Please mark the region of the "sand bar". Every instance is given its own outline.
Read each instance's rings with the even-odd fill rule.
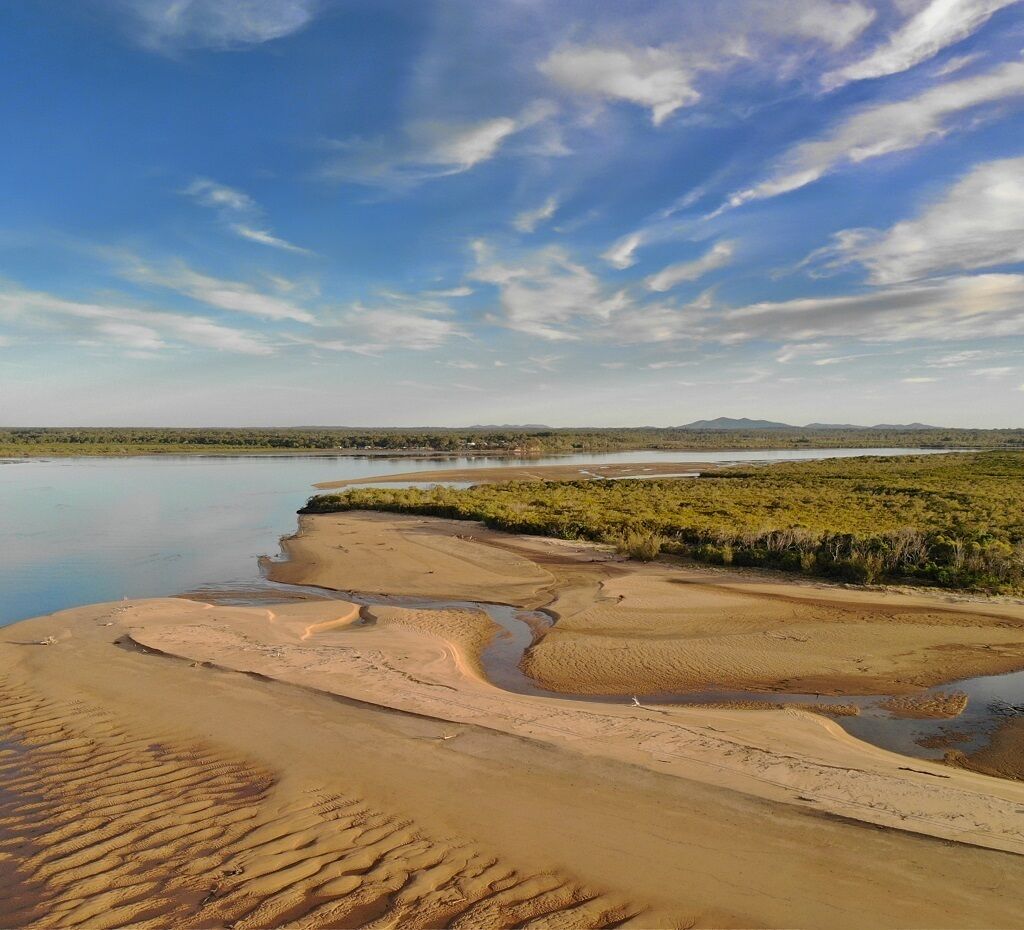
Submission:
[[[478,656],[497,631],[482,611],[363,608],[338,600],[234,608],[171,598],[88,606],[0,630],[0,696],[4,701],[0,849],[17,853],[0,861],[7,924],[49,926],[373,926],[1024,927],[1015,891],[1024,879],[1024,784],[888,753],[855,740],[830,720],[794,709],[770,713],[733,708],[633,707],[507,693],[484,679]],[[304,519],[300,558],[287,569],[297,581],[306,558],[312,584],[385,586],[403,553],[425,560],[421,571],[397,576],[411,594],[468,597],[502,575],[518,603],[557,605],[563,622],[593,606],[609,579],[629,582],[635,567],[590,547],[492,534],[472,525],[350,513]],[[1018,608],[838,590],[845,602],[922,611],[929,627],[1015,629]],[[819,586],[785,586],[788,607],[823,596]],[[665,596],[662,566],[649,566],[655,598]]]
[[[316,483],[314,487],[323,490],[336,489],[366,484],[401,483],[471,482],[476,484],[512,481],[564,481],[602,479],[619,480],[627,478],[645,478],[695,476],[701,473],[720,470],[726,464],[702,462],[681,462],[595,464],[575,465],[566,464],[498,466],[488,467],[424,470]]]

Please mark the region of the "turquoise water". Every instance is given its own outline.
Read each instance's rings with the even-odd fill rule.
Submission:
[[[246,583],[258,577],[258,556],[277,554],[279,537],[295,531],[296,513],[318,482],[426,469],[443,469],[508,464],[509,459],[327,456],[263,456],[233,457],[169,456],[163,457],[85,458],[0,462],[0,625],[74,606],[129,597],[173,595],[205,585]],[[638,452],[529,459],[531,463],[615,463],[766,461],[874,454],[908,454],[926,450],[798,450],[778,452]]]

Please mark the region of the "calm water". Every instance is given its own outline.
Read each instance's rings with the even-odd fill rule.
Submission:
[[[295,531],[296,513],[319,482],[426,469],[444,469],[507,464],[509,459],[321,456],[269,456],[227,457],[171,456],[167,457],[80,458],[0,463],[0,625],[73,606],[130,597],[171,595],[209,584],[234,584],[258,578],[257,557],[276,554],[280,537]],[[635,452],[605,455],[580,455],[530,459],[530,463],[567,463],[695,461],[766,461],[866,454],[907,454],[926,450],[800,450],[780,452]]]

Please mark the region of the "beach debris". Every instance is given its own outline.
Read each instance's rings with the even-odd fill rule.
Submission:
[[[57,640],[53,635],[49,635],[44,639],[39,641],[38,645],[46,646],[56,644]]]
[[[449,734],[447,733],[443,733],[437,738],[441,741],[446,741],[456,737],[460,734],[458,732]]]
[[[632,697],[632,705],[638,707],[643,707],[638,698],[638,696],[634,695]]]

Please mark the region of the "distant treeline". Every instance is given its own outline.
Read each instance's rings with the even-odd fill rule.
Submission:
[[[332,428],[0,428],[0,457],[34,456],[217,453],[402,451],[406,452],[535,454],[634,450],[767,449],[890,447],[1024,449],[1024,430],[927,429],[917,430],[834,429],[699,430],[667,428],[552,429],[543,428],[387,429]]]
[[[514,482],[457,489],[438,487],[430,489],[361,488],[311,498],[303,513],[369,509],[480,521],[499,530],[611,543],[634,558],[649,559],[664,551],[715,564],[769,567],[852,582],[909,581],[951,587],[1011,592],[1024,591],[1024,453],[963,453],[953,455],[836,459],[715,472],[695,479],[546,482]]]

